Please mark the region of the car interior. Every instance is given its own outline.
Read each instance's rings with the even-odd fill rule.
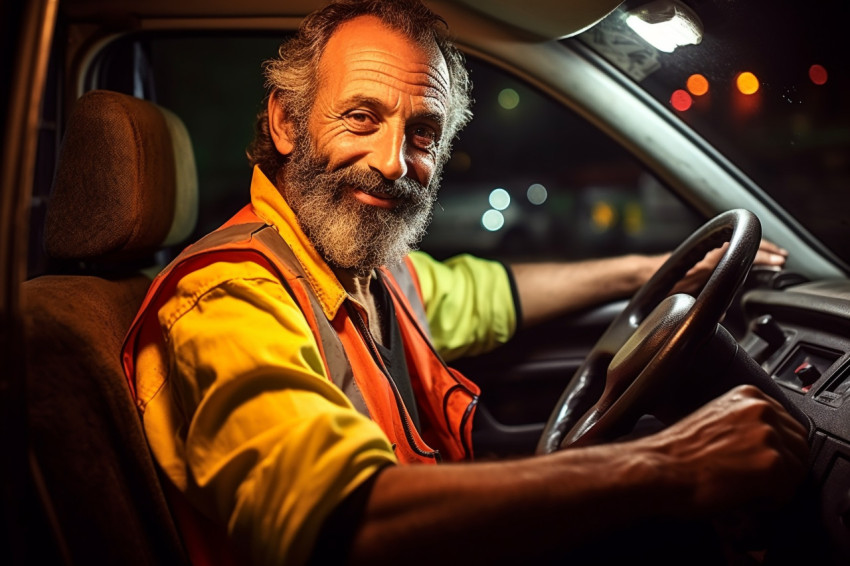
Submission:
[[[457,142],[445,174],[443,194],[422,248],[440,259],[452,255],[460,242],[476,253],[505,260],[538,261],[675,250],[672,260],[635,299],[612,302],[520,332],[508,345],[453,364],[483,387],[474,446],[477,459],[511,458],[651,432],[661,425],[651,415],[655,403],[695,403],[736,382],[752,382],[771,392],[810,425],[811,473],[798,499],[770,521],[769,549],[758,555],[744,552],[729,564],[846,564],[850,559],[850,361],[850,266],[835,235],[847,235],[846,216],[817,234],[712,146],[590,48],[612,20],[649,3],[613,0],[528,0],[524,3],[440,0],[426,3],[445,18],[468,60],[476,90],[476,120]],[[2,191],[2,363],[7,369],[0,378],[0,431],[7,455],[2,465],[3,536],[12,564],[179,564],[189,562],[123,374],[119,349],[153,276],[185,245],[217,226],[245,202],[249,174],[244,153],[263,94],[260,64],[320,0],[166,1],[40,0],[2,10],[9,84],[5,91]],[[668,300],[670,288],[706,251],[727,241],[731,245],[707,291],[695,298]],[[781,243],[791,254],[784,270],[749,267],[761,236]],[[846,173],[850,131],[835,129],[832,146],[812,145]],[[717,20],[722,0],[674,2],[701,14],[706,26]],[[610,415],[596,411],[606,383],[620,380]],[[538,110],[519,119],[510,112],[519,101]],[[695,377],[683,386],[674,379],[684,373]],[[507,130],[512,122],[525,122],[525,130]],[[667,395],[675,388],[695,399]],[[498,204],[498,197],[510,193],[510,204]],[[558,193],[558,185],[582,188]],[[684,332],[664,334],[671,324]]]

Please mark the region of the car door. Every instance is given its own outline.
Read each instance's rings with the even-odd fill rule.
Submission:
[[[27,522],[31,515],[24,503],[30,484],[31,461],[28,452],[22,329],[19,300],[21,283],[26,275],[27,223],[27,206],[34,174],[39,112],[47,70],[47,63],[56,15],[56,2],[36,0],[25,3],[3,3],[0,19],[3,39],[2,64],[4,80],[2,102],[4,140],[0,181],[0,281],[0,361],[5,371],[0,372],[0,443],[3,447],[4,456],[0,462],[0,478],[2,521],[0,544],[11,563],[17,563],[24,558]]]

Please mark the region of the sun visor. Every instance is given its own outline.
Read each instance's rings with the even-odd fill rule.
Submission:
[[[545,38],[561,38],[575,35],[593,26],[622,4],[622,0],[524,0],[520,2],[513,0],[456,0],[457,3],[463,4],[491,17]]]

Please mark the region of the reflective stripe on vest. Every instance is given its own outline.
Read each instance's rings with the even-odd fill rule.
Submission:
[[[340,308],[332,321],[325,316],[297,258],[273,228],[255,215],[250,204],[219,229],[186,249],[155,280],[125,341],[123,360],[130,387],[134,391],[135,357],[143,345],[162,338],[156,315],[159,307],[171,297],[178,282],[184,274],[219,261],[252,261],[263,266],[278,278],[299,306],[315,337],[330,380],[344,392],[356,409],[376,421],[393,444],[398,461],[434,463],[440,455],[452,461],[471,457],[471,425],[479,391],[476,385],[445,365],[430,343],[423,307],[412,267],[409,263],[382,270],[396,314],[405,347],[405,355],[422,423],[421,435],[412,425],[407,411],[393,382],[370,350],[370,336],[365,336],[346,308]]]

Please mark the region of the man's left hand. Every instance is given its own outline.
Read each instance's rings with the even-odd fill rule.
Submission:
[[[699,292],[714,270],[728,247],[728,242],[721,247],[708,252],[702,260],[689,270],[679,283],[673,288],[673,293],[683,292],[694,295]],[[755,266],[771,267],[778,270],[784,266],[788,252],[770,241],[762,239],[753,264]]]

